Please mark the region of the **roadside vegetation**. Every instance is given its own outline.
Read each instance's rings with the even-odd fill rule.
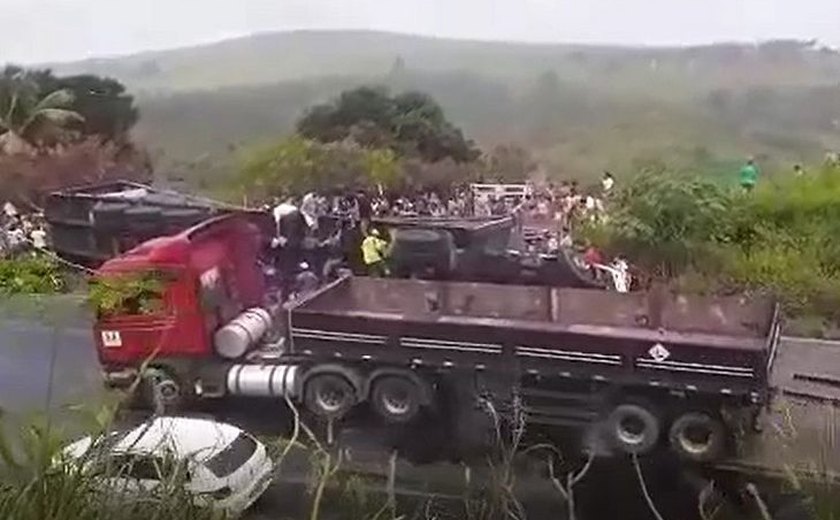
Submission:
[[[24,294],[53,294],[63,292],[68,286],[62,267],[56,262],[48,257],[36,253],[22,258],[10,259],[0,259],[0,296],[6,296]]]
[[[611,253],[624,255],[640,268],[644,283],[662,279],[689,292],[736,294],[769,294],[781,301],[788,316],[796,319],[812,333],[831,333],[840,323],[840,165],[826,164],[798,178],[791,175],[766,178],[752,194],[727,187],[698,175],[671,172],[661,168],[648,168],[628,181],[608,202],[608,218],[601,222],[584,223],[584,236]]]

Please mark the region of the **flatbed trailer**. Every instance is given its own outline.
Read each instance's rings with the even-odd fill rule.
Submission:
[[[311,295],[288,310],[287,355],[299,356],[304,366],[314,362],[331,368],[305,371],[301,386],[318,389],[318,378],[326,374],[347,380],[360,401],[365,395],[388,418],[387,406],[377,403],[376,380],[386,374],[390,377],[401,377],[422,388],[417,399],[422,404],[447,374],[472,375],[481,387],[505,401],[514,387],[531,423],[556,426],[604,422],[612,442],[627,451],[652,449],[660,440],[660,433],[686,422],[694,429],[707,424],[706,440],[680,450],[700,460],[709,456],[700,445],[715,442],[708,449],[719,456],[722,448],[723,423],[731,427],[752,426],[770,398],[768,380],[779,335],[778,309],[771,302],[640,293],[621,294],[577,289],[359,278],[345,278]],[[318,408],[317,390],[300,393],[311,408]]]

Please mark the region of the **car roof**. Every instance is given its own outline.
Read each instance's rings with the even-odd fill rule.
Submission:
[[[205,419],[178,417],[158,417],[140,425],[129,432],[113,446],[113,451],[136,454],[162,453],[167,451],[177,458],[186,458],[193,457],[199,460],[207,459],[230,445],[243,431],[236,427],[228,424]]]

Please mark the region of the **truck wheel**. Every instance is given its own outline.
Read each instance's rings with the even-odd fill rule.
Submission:
[[[393,423],[407,423],[416,417],[420,408],[420,391],[415,383],[404,377],[396,376],[384,376],[374,381],[373,390],[371,396],[372,405],[376,412],[387,421]]]
[[[168,373],[162,370],[151,370],[145,379],[147,402],[151,410],[158,414],[163,415],[175,413],[181,409],[183,404],[184,398],[183,390],[177,380]]]
[[[317,416],[334,420],[343,417],[356,403],[356,395],[353,386],[345,378],[335,374],[320,374],[312,377],[306,384],[304,392],[304,401],[308,409]]]
[[[646,407],[639,404],[625,403],[617,406],[609,415],[607,419],[608,436],[614,447],[628,454],[644,454],[650,452],[655,446],[659,438],[661,430],[661,423],[657,416]]]
[[[677,418],[671,426],[669,432],[670,447],[682,458],[696,462],[706,462],[714,460],[721,456],[725,447],[725,428],[721,421],[705,412],[688,412]]]

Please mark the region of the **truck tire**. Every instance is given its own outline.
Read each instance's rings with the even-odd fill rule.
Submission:
[[[455,269],[457,262],[457,252],[451,232],[426,229],[400,229],[395,233],[391,256],[391,262],[398,276],[407,277],[423,273],[430,269],[434,271],[437,276],[447,275]]]
[[[708,413],[695,411],[684,413],[674,421],[669,430],[669,442],[672,450],[684,459],[695,462],[707,462],[715,460],[722,455],[726,445],[725,428],[722,422]]]
[[[185,391],[179,381],[166,370],[156,369],[149,369],[143,380],[143,392],[148,408],[157,414],[162,415],[169,415],[179,412],[183,407],[185,400]]]
[[[613,447],[625,453],[640,455],[650,452],[656,445],[659,439],[661,431],[661,422],[657,415],[644,405],[635,403],[622,403],[615,407],[610,413],[606,421],[608,437]]]
[[[408,423],[416,417],[420,409],[421,391],[413,381],[401,376],[382,376],[374,381],[371,396],[371,403],[377,414],[388,422],[400,424]]]
[[[337,374],[326,373],[316,375],[307,381],[304,388],[304,402],[308,410],[317,416],[327,419],[336,420],[345,416],[357,402],[356,393],[351,383],[345,378]]]

